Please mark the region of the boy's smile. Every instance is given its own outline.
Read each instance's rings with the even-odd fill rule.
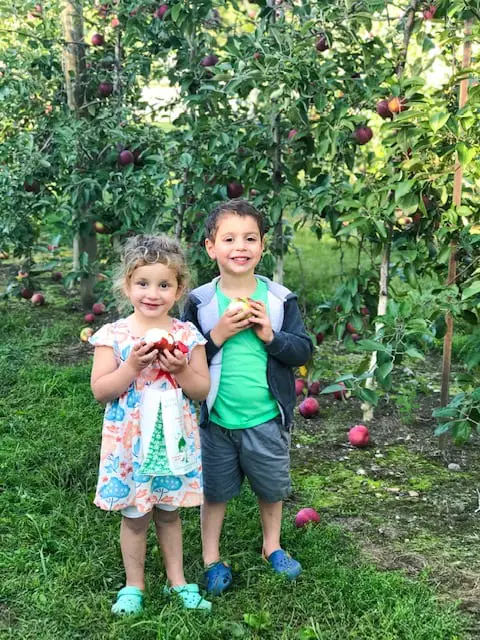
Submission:
[[[252,217],[247,215],[243,216],[228,213],[221,216],[218,223],[214,240],[206,239],[206,248],[210,258],[216,260],[221,274],[234,274],[243,276],[252,274],[261,258],[264,246],[256,220]]]

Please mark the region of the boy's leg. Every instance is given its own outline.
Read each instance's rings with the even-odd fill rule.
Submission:
[[[280,540],[281,524],[283,501],[271,502],[267,502],[260,498],[258,498],[263,534],[263,552],[267,558],[275,551],[281,548]]]
[[[144,589],[144,570],[146,551],[147,531],[151,518],[151,513],[136,517],[131,517],[123,516],[120,531],[120,541],[122,556],[126,574],[126,586],[136,587],[143,591]]]
[[[182,526],[178,508],[171,510],[167,510],[160,508],[155,508],[153,517],[155,525],[157,538],[161,549],[167,578],[171,586],[180,586],[186,584],[183,567]]]
[[[203,560],[206,567],[220,560],[220,550],[219,546],[222,527],[226,509],[227,502],[209,502],[206,498],[201,509],[201,524]]]

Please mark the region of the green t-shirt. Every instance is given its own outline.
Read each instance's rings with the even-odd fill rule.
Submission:
[[[228,339],[223,345],[222,364],[218,393],[211,411],[210,419],[217,424],[229,429],[247,428],[255,426],[272,419],[280,413],[277,403],[269,389],[267,381],[267,353],[263,343],[250,328],[242,331]],[[257,286],[252,298],[264,302],[266,306],[268,289],[266,283],[257,279]],[[231,300],[217,287],[216,292],[221,317]]]

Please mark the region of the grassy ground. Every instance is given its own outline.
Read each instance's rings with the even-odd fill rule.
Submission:
[[[152,531],[147,554],[147,605],[145,615],[135,620],[112,620],[109,609],[123,578],[118,541],[119,518],[96,509],[92,504],[98,459],[102,410],[93,400],[89,388],[90,348],[77,340],[83,314],[59,285],[46,286],[48,305],[34,309],[27,301],[1,303],[0,314],[0,540],[0,635],[12,638],[54,640],[66,638],[168,640],[220,639],[351,640],[450,640],[471,638],[472,621],[456,607],[454,592],[447,599],[440,583],[436,588],[424,564],[421,571],[391,570],[364,546],[373,530],[386,527],[399,500],[387,489],[400,482],[399,497],[405,486],[426,494],[445,472],[433,463],[418,469],[420,454],[378,436],[378,446],[389,450],[385,460],[376,457],[376,448],[360,453],[344,449],[345,426],[356,417],[356,405],[325,405],[319,421],[297,421],[293,442],[294,495],[285,507],[284,544],[304,564],[305,572],[295,585],[275,578],[260,558],[261,541],[255,502],[248,488],[229,508],[223,539],[225,557],[231,561],[236,577],[234,589],[214,602],[214,615],[185,614],[175,602],[167,601],[162,594],[165,577]],[[199,510],[185,510],[185,560],[188,579],[200,580]],[[323,515],[321,524],[301,530],[294,529],[292,518],[299,506],[315,505]],[[382,548],[394,558],[407,536],[404,528],[397,526],[398,537],[391,536]],[[367,470],[366,476],[357,473],[360,465]],[[388,433],[388,411],[383,432]],[[408,476],[418,477],[417,482],[409,483]],[[474,541],[468,528],[466,541]],[[370,467],[376,461],[376,478]]]

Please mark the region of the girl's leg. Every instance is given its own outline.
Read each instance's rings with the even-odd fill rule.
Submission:
[[[280,539],[282,512],[283,502],[281,501],[271,503],[266,502],[259,498],[258,500],[262,525],[263,535],[263,551],[266,557],[275,551],[281,548]]]
[[[221,532],[226,509],[227,502],[210,502],[205,499],[203,506],[201,508],[201,526],[202,536],[203,558],[205,567],[220,560],[220,552],[219,548]]]
[[[121,550],[126,574],[126,585],[136,587],[144,591],[144,570],[146,551],[147,530],[151,519],[151,513],[136,518],[123,516],[121,524],[120,537]]]
[[[154,508],[154,519],[157,537],[163,556],[164,563],[168,581],[172,587],[186,585],[183,566],[182,525],[178,509],[168,511],[160,508]]]

